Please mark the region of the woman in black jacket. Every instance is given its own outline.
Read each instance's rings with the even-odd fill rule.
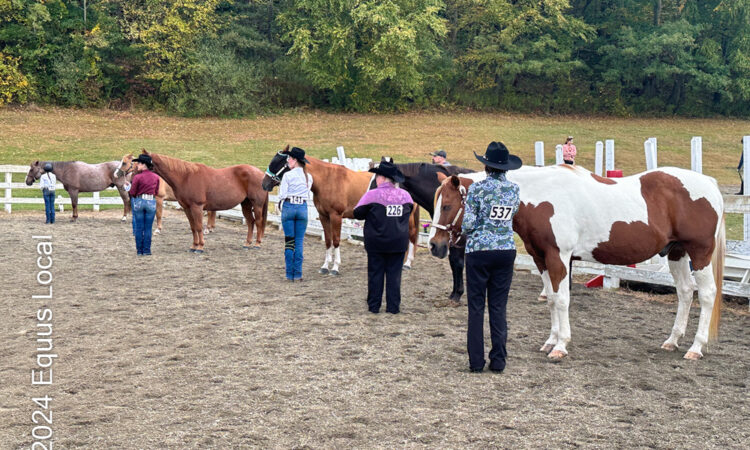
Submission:
[[[367,300],[369,312],[379,313],[382,300],[384,278],[386,286],[386,312],[397,314],[400,309],[400,294],[401,274],[404,256],[408,248],[409,238],[409,219],[414,206],[410,193],[394,185],[404,181],[403,175],[393,163],[383,162],[369,171],[376,174],[377,188],[369,191],[361,198],[354,210],[354,218],[365,220],[364,233],[365,250],[368,254],[368,289]]]

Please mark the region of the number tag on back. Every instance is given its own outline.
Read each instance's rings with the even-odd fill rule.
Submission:
[[[511,206],[497,205],[493,205],[491,208],[489,218],[491,220],[502,221],[506,221],[511,219],[513,211],[513,207]]]
[[[402,216],[403,212],[403,205],[387,205],[386,208],[386,216],[389,217],[398,217]]]

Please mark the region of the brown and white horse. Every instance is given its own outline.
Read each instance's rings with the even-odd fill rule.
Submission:
[[[343,166],[326,162],[306,155],[308,162],[305,169],[313,178],[313,184],[311,190],[313,194],[313,201],[319,215],[319,219],[323,227],[325,242],[327,250],[325,260],[319,271],[324,274],[338,275],[341,261],[339,248],[340,244],[342,218],[353,218],[353,209],[367,190],[372,176],[371,172],[363,172],[353,171]],[[265,190],[270,191],[281,182],[281,178],[289,169],[287,165],[287,157],[289,150],[288,144],[284,149],[278,152],[271,160],[264,176],[262,185]]]
[[[194,241],[190,251],[202,254],[205,243],[202,218],[204,209],[208,211],[217,211],[229,209],[241,204],[247,227],[247,235],[244,247],[249,248],[252,242],[253,226],[257,227],[255,247],[260,247],[265,228],[268,206],[268,194],[261,187],[263,172],[259,169],[249,165],[237,165],[219,169],[215,169],[200,163],[189,162],[163,155],[142,151],[152,157],[154,172],[170,185],[178,202],[183,209],[190,223]]]
[[[73,212],[72,221],[76,221],[78,217],[78,194],[82,192],[98,192],[115,185],[123,201],[124,207],[122,221],[124,222],[130,209],[130,205],[128,193],[124,189],[125,180],[118,179],[112,174],[119,164],[116,160],[97,164],[90,164],[78,161],[49,161],[52,165],[55,176],[70,196]],[[29,186],[44,173],[43,168],[47,161],[36,161],[31,164],[25,182]]]
[[[162,229],[163,205],[164,201],[175,201],[177,200],[172,189],[169,184],[159,177],[160,181],[158,191],[156,195],[156,225],[155,234],[160,234]],[[128,182],[132,179],[134,166],[133,161],[134,157],[132,153],[123,156],[119,166],[114,173],[115,179],[125,177]],[[216,219],[216,211],[207,211],[207,224],[203,234],[207,234],[214,231]]]
[[[662,345],[663,349],[674,351],[685,333],[693,296],[691,261],[701,309],[697,332],[692,345],[685,355],[685,359],[700,359],[704,345],[718,337],[725,247],[725,233],[723,199],[715,179],[683,169],[665,167],[618,179],[602,178],[578,166],[564,165],[540,168],[524,168],[508,172],[508,179],[519,185],[521,205],[513,220],[514,231],[519,234],[542,276],[551,316],[551,333],[540,350],[553,359],[560,359],[569,354],[566,347],[571,338],[568,310],[570,300],[568,267],[571,258],[616,265],[636,264],[657,254],[668,255],[669,267],[675,281],[678,298],[677,314],[670,336]],[[444,255],[444,246],[459,233],[463,217],[463,201],[470,184],[482,178],[484,173],[446,178],[436,193],[435,224],[440,228],[430,242],[433,255]]]

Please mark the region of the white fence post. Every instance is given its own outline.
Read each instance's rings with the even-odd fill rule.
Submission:
[[[535,165],[538,167],[542,167],[545,165],[544,158],[544,145],[543,141],[536,141],[535,144]]]
[[[646,162],[646,169],[651,170],[657,168],[657,156],[656,149],[655,138],[650,138],[644,141],[644,146]]]
[[[601,141],[597,141],[595,145],[595,174],[600,175],[598,176],[603,176],[603,151],[604,145]]]
[[[748,177],[750,177],[750,163],[748,163],[748,158],[750,158],[750,136],[743,136],[743,180],[748,180]],[[744,241],[750,240],[750,214],[744,214]],[[749,191],[748,187],[744,187],[743,193],[745,196],[750,195],[748,192]]]
[[[9,201],[12,197],[11,182],[12,184],[12,173],[10,172],[6,172],[5,175],[5,182],[6,182],[8,186],[5,191],[5,199]],[[12,207],[11,203],[6,203],[5,206],[5,210],[8,214],[12,212]]]
[[[605,163],[605,170],[608,171],[615,170],[615,143],[613,139],[605,140],[605,156],[606,154]]]
[[[564,163],[563,157],[562,146],[561,144],[557,144],[556,147],[556,165],[560,165]]]
[[[691,170],[702,174],[702,137],[696,136],[691,139]]]
[[[339,160],[339,164],[344,165],[345,165],[346,161],[345,151],[343,146],[338,146],[336,150],[337,150],[337,155]]]
[[[100,197],[99,192],[94,192],[93,195],[93,211],[97,212],[100,211],[99,200],[100,202]]]

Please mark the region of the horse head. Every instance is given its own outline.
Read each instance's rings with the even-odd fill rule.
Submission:
[[[435,194],[435,204],[429,244],[432,255],[442,259],[447,255],[449,246],[456,244],[461,236],[461,228],[463,217],[465,200],[468,188],[472,181],[468,179],[462,179],[456,176],[445,177],[440,175],[437,177],[442,178],[442,182]]]
[[[289,171],[290,169],[287,163],[287,159],[289,152],[289,144],[284,149],[280,151],[273,157],[265,171],[265,175],[262,181],[262,188],[266,191],[270,191],[281,182],[281,179],[285,173]]]
[[[43,166],[45,165],[38,160],[30,164],[30,169],[26,177],[25,181],[28,186],[32,185],[34,181],[39,179],[43,173]]]
[[[115,178],[118,178],[126,176],[133,171],[134,167],[133,161],[134,157],[132,153],[124,155],[121,160],[120,166],[114,170],[113,174]]]

